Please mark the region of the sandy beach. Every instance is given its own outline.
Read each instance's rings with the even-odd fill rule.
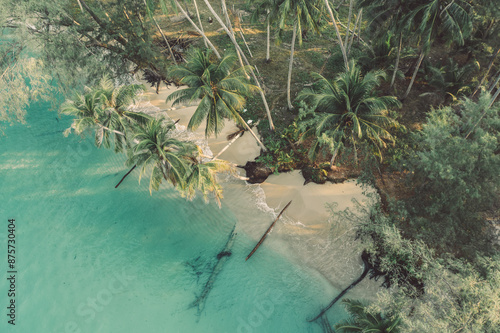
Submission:
[[[291,199],[292,203],[272,232],[273,241],[266,240],[266,244],[280,252],[297,260],[320,273],[334,287],[338,289],[343,288],[359,275],[362,270],[362,262],[359,257],[361,251],[360,244],[353,239],[353,226],[338,222],[332,223],[331,212],[328,206],[341,210],[355,206],[354,201],[363,202],[366,198],[364,191],[354,180],[339,184],[326,183],[321,185],[313,183],[304,184],[304,180],[299,169],[291,172],[272,175],[263,183],[250,185],[241,180],[234,180],[227,184],[223,184],[226,204],[239,206],[235,211],[239,221],[248,220],[247,216],[253,214],[254,208],[241,209],[242,204],[236,192],[251,190],[251,194],[264,201],[259,208],[276,216]],[[165,102],[168,95],[179,88],[163,86],[157,95],[154,88],[149,88],[145,94],[151,104],[163,111],[174,121],[178,121],[178,129],[185,130],[191,116],[196,109],[196,104],[173,107]],[[238,165],[243,165],[248,161],[253,161],[260,154],[260,149],[256,141],[249,133],[245,133],[218,157]],[[228,121],[222,132],[216,137],[212,136],[207,140],[211,153],[215,156],[228,144],[227,135],[236,132],[238,127]],[[257,241],[272,221],[268,218],[256,218],[246,223],[240,223],[240,228]],[[353,297],[368,297],[376,292],[378,284],[367,279],[351,292]],[[204,125],[190,134],[194,137],[203,140],[204,136]],[[241,176],[245,176],[243,169],[238,169]]]

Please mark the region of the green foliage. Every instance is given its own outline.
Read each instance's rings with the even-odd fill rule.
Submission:
[[[369,309],[374,312],[381,311],[396,313],[400,319],[400,327],[402,332],[414,333],[427,332],[467,332],[496,333],[500,325],[500,257],[478,257],[473,265],[458,260],[434,261],[426,277],[426,291],[424,295],[416,299],[409,298],[399,290],[388,292],[382,291],[379,295],[377,301],[370,305]]]
[[[393,107],[398,107],[400,104],[395,97],[389,96],[377,97],[374,90],[380,84],[380,80],[386,76],[382,71],[374,71],[362,76],[359,68],[352,61],[349,70],[340,74],[331,82],[319,74],[313,74],[317,80],[311,88],[304,89],[298,96],[298,100],[303,102],[308,106],[302,108],[299,112],[299,129],[304,134],[303,138],[312,136],[314,141],[309,152],[310,159],[314,161],[323,147],[327,147],[332,152],[341,151],[348,145],[367,144],[374,149],[374,154],[382,158],[381,148],[387,147],[387,142],[393,143],[394,139],[388,129],[392,127],[397,127],[398,123],[388,115],[388,108]]]
[[[350,319],[345,320],[335,325],[336,331],[343,333],[359,332],[362,333],[396,333],[400,332],[399,327],[399,319],[397,316],[393,318],[384,316],[382,313],[371,313],[366,305],[356,300],[345,299],[341,301],[345,304],[346,309],[350,315]]]
[[[189,87],[175,92],[168,96],[167,101],[173,100],[173,105],[200,99],[199,104],[188,125],[191,130],[199,127],[204,120],[206,124],[205,133],[207,137],[212,133],[219,134],[224,126],[224,119],[230,119],[242,125],[246,124],[239,113],[245,105],[247,96],[254,92],[258,91],[258,87],[248,82],[244,72],[250,69],[245,67],[236,68],[237,56],[232,53],[228,53],[220,60],[211,57],[211,50],[195,50],[191,52],[185,65],[177,67],[170,74]]]
[[[299,145],[296,144],[300,137],[300,133],[296,121],[278,133],[279,132],[272,132],[265,138],[264,143],[269,150],[257,157],[256,161],[263,163],[270,168],[276,173],[280,171],[288,171],[302,166],[305,153],[305,149]]]
[[[479,213],[491,208],[497,197],[500,183],[500,157],[497,152],[500,142],[500,118],[498,106],[489,108],[490,96],[484,93],[477,103],[465,98],[460,105],[462,116],[459,116],[453,108],[447,107],[431,111],[421,131],[415,134],[414,140],[418,143],[418,152],[409,162],[410,180],[416,194],[407,201],[408,211],[414,216],[412,230],[414,237],[424,239],[432,246],[462,255],[474,253],[473,249],[480,249],[485,247],[489,240],[487,226]],[[482,115],[485,116],[470,137],[465,139],[465,133],[469,131]]]
[[[476,61],[469,63],[464,66],[459,66],[451,57],[445,66],[437,67],[429,66],[425,69],[430,73],[427,76],[427,80],[432,87],[436,89],[441,93],[450,95],[455,100],[459,97],[470,94],[473,87],[471,84],[466,84],[466,82],[470,82],[470,79],[479,68],[479,63]]]
[[[111,79],[105,76],[99,81],[99,84],[91,88],[86,88],[86,92],[82,94],[77,93],[72,100],[68,100],[60,107],[63,114],[74,116],[75,118],[70,128],[65,131],[66,136],[73,130],[79,135],[89,131],[95,131],[95,143],[97,147],[103,146],[108,149],[113,143],[116,152],[122,151],[125,147],[130,145],[131,134],[136,126],[144,124],[150,117],[145,114],[131,111],[130,108],[137,100],[139,95],[146,89],[143,85],[135,84],[116,86]]]
[[[50,84],[50,76],[46,74],[43,62],[31,56],[26,44],[20,37],[15,35],[12,31],[0,28],[0,122],[25,122],[26,109],[32,101],[42,99],[48,99],[52,88]],[[0,16],[0,25],[8,24],[6,18],[4,21]]]

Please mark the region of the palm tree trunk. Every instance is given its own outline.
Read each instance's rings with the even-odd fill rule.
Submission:
[[[261,147],[264,150],[262,151],[267,151],[267,148],[265,146],[257,136],[255,133],[244,120],[241,116],[239,116],[240,120],[251,134],[255,139]]]
[[[497,56],[500,52],[500,47],[493,55],[489,63],[489,65],[485,74],[475,89],[471,96],[471,98],[479,91],[480,87],[481,87],[488,76],[490,71],[493,66],[495,60]]]
[[[336,21],[328,0],[324,0],[328,11],[331,17],[334,26],[341,51],[343,56],[346,69],[349,69],[348,60],[345,47],[344,47]]]
[[[348,18],[347,27],[345,36],[345,40],[344,45],[347,47],[349,39],[349,35],[351,19],[352,14],[353,0],[350,0]],[[353,34],[355,31],[355,29],[353,29]]]
[[[351,39],[347,48],[347,55],[349,55],[356,33],[355,33],[358,26],[359,23],[360,25],[360,22],[362,15],[363,8],[359,10],[358,15],[356,19],[355,24],[353,29],[353,33],[351,37]]]
[[[115,188],[119,187],[119,186],[130,173],[135,169],[137,165],[134,165],[122,178],[119,182],[115,187]]]
[[[402,100],[406,99],[410,92],[414,82],[419,69],[425,55],[424,51],[422,50],[419,57],[413,74],[409,85],[403,97],[402,96]]]
[[[247,43],[242,30],[242,28],[241,26],[239,32],[242,39],[248,51],[251,58],[253,58],[253,55],[248,45],[248,43]]]
[[[491,99],[490,103],[487,108],[486,107],[477,121],[466,134],[465,138],[466,140],[469,136],[474,130],[479,123],[493,105],[496,99],[500,94],[500,88],[498,88],[495,94]],[[499,75],[497,82],[500,81],[500,77]]]
[[[401,52],[402,46],[402,40],[403,36],[402,33],[400,33],[399,44],[397,52],[397,56],[394,70],[390,85],[390,89],[392,89],[394,85],[395,79],[397,72],[399,64]]]
[[[268,17],[267,18],[267,37],[266,54],[266,63],[269,63],[270,61],[270,25],[269,10],[267,10]]]
[[[211,160],[215,160],[216,159],[232,145],[236,140],[242,136],[243,132],[243,131],[239,133],[217,154],[211,158]]]
[[[332,169],[334,165],[334,162],[338,152],[339,148],[339,146],[337,146],[334,151],[333,154],[333,155],[330,161],[330,169]]]
[[[362,273],[359,278],[352,283],[346,288],[336,297],[324,308],[322,310],[317,316],[307,321],[312,322],[316,320],[322,316],[328,310],[342,297],[351,289],[361,282],[366,276],[371,267],[371,266],[368,261],[364,254],[361,256],[364,263],[364,268]]]
[[[491,94],[496,86],[500,81],[500,73],[499,71],[499,75],[496,80],[491,86],[489,90],[490,95]]]
[[[500,70],[496,72],[494,76],[497,76],[497,80],[488,87],[488,92],[491,94],[495,87],[500,81]]]
[[[196,0],[193,0],[198,21],[200,26],[200,30],[204,33],[204,31],[200,16]],[[205,47],[208,48],[208,45],[206,39],[203,39]]]
[[[296,37],[297,27],[297,23],[295,23],[293,29],[292,39],[291,46],[291,51],[289,63],[288,77],[287,84],[287,101],[289,110],[293,110],[293,106],[291,102],[291,79],[293,64],[294,50]]]
[[[156,27],[160,33],[163,38],[164,42],[165,42],[174,63],[177,64],[177,62],[174,55],[169,43],[161,28],[158,23],[154,17],[153,13],[151,13],[151,17]],[[144,4],[145,5],[147,10],[149,11],[148,4],[147,6],[146,0],[143,0]]]
[[[226,24],[232,36],[232,39],[236,40],[236,39],[228,13],[225,0],[221,0],[221,5],[223,14],[226,20]],[[240,50],[237,49],[236,51],[241,67],[244,67],[244,64],[242,59],[242,55],[240,54]],[[245,74],[247,75],[246,72],[245,70]]]
[[[218,59],[221,59],[221,56],[213,44],[212,44],[203,31],[200,30],[197,26],[191,19],[188,14],[183,8],[178,1],[179,0],[174,0],[176,5],[195,29],[203,38],[208,44],[209,46],[214,52]]]
[[[259,88],[259,92],[265,107],[270,127],[271,130],[274,131],[274,125],[272,119],[270,110],[263,90],[261,86],[259,81],[255,75],[254,71],[238,44],[234,38],[231,34],[229,30],[225,25],[218,14],[214,10],[208,0],[203,0],[212,14],[230,38],[234,45],[237,50],[241,53],[244,60],[247,65],[251,67],[250,72],[256,84]]]

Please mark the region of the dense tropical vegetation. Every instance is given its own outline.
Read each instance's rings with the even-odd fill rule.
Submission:
[[[380,291],[378,299],[368,304],[346,300],[351,319],[334,325],[339,332],[497,332],[500,326],[500,263],[498,242],[500,170],[500,5],[494,0],[361,0],[339,1],[317,0],[235,1],[229,7],[224,0],[192,3],[147,0],[103,1],[1,1],[0,81],[0,117],[3,122],[23,121],[25,107],[36,98],[51,98],[56,91],[68,99],[60,111],[75,118],[69,132],[94,135],[96,145],[128,152],[128,164],[140,166],[141,174],[150,173],[150,190],[158,190],[164,180],[191,199],[197,192],[220,201],[222,189],[215,176],[232,168],[225,162],[204,157],[194,143],[175,138],[172,121],[143,115],[130,109],[143,87],[135,84],[132,74],[143,73],[150,84],[186,84],[169,98],[176,102],[201,100],[188,127],[205,126],[205,135],[218,134],[227,119],[233,120],[250,130],[248,122],[258,123],[264,147],[258,162],[276,172],[300,168],[315,182],[335,179],[338,170],[348,170],[378,190],[378,198],[364,214],[337,214],[356,223],[358,238],[365,244],[375,276],[384,276],[384,284],[392,288]],[[198,13],[195,21],[187,13]],[[302,48],[295,49],[296,38]]]

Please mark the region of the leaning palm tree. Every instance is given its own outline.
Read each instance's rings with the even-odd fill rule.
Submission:
[[[303,133],[303,138],[314,136],[313,144],[309,152],[310,159],[315,160],[319,151],[325,146],[329,148],[333,155],[330,163],[333,168],[336,155],[347,145],[353,145],[355,158],[357,162],[356,144],[365,143],[372,147],[381,158],[381,148],[386,146],[387,142],[394,143],[394,139],[388,130],[390,127],[399,126],[397,122],[388,115],[389,107],[399,107],[400,103],[394,96],[385,96],[379,97],[375,95],[375,89],[386,75],[381,71],[372,71],[363,76],[360,70],[352,60],[347,71],[340,74],[331,82],[319,74],[313,74],[318,79],[311,88],[305,88],[297,98],[308,106],[308,110],[301,110],[299,115],[301,122],[299,127]]]
[[[223,197],[222,192],[222,188],[218,182],[216,176],[220,172],[234,172],[234,167],[229,162],[222,160],[215,159],[206,162],[196,161],[192,166],[190,175],[187,177],[185,190],[183,194],[189,199],[193,198],[197,191],[200,191],[205,201],[208,202],[209,195],[212,194],[215,198],[216,202],[220,209],[221,205],[221,200]]]
[[[150,193],[154,190],[158,190],[163,180],[167,181],[177,188],[183,190],[186,185],[186,180],[191,171],[191,167],[192,161],[196,159],[197,151],[197,147],[194,143],[187,141],[181,141],[172,137],[171,133],[175,126],[173,122],[169,122],[161,118],[149,120],[146,124],[137,128],[134,138],[137,143],[133,147],[129,148],[127,164],[141,166],[139,182],[150,166],[151,172],[149,186]]]
[[[335,325],[337,331],[343,333],[352,333],[356,332],[361,333],[396,333],[400,332],[399,325],[400,318],[396,317],[387,317],[379,313],[372,313],[360,302],[356,300],[345,299],[343,302],[346,306],[346,308],[350,315],[350,319],[345,320]]]
[[[112,81],[106,75],[99,82],[99,84],[91,88],[85,88],[85,92],[82,94],[77,93],[74,99],[68,100],[62,105],[61,110],[63,114],[74,116],[75,118],[70,128],[65,131],[65,135],[69,134],[73,129],[76,134],[81,134],[87,131],[95,131],[95,143],[97,147],[103,146],[108,149],[114,142],[115,151],[122,151],[124,145],[128,145],[129,138],[127,134],[132,128],[138,124],[142,124],[150,118],[147,114],[130,111],[130,106],[136,102],[139,94],[146,88],[142,85],[133,84],[116,87]]]
[[[66,115],[73,116],[74,119],[70,127],[64,131],[64,135],[67,136],[73,131],[79,136],[88,131],[95,131],[95,146],[100,147],[103,141],[104,132],[100,123],[100,120],[102,116],[102,108],[99,99],[99,94],[95,91],[91,91],[90,89],[86,89],[87,91],[83,94],[76,93],[75,96],[72,100],[66,100],[61,107],[61,113]]]
[[[173,105],[189,101],[200,100],[199,105],[187,125],[190,130],[196,129],[205,121],[205,133],[207,137],[213,134],[218,135],[223,128],[225,119],[233,120],[237,123],[245,126],[264,149],[265,147],[241,116],[239,112],[243,109],[248,95],[253,92],[258,91],[258,87],[248,82],[243,67],[235,68],[237,57],[232,53],[228,53],[220,60],[211,58],[211,51],[207,50],[195,50],[189,55],[186,65],[177,67],[171,72],[174,77],[178,78],[180,83],[189,86],[184,89],[176,91],[167,97],[167,101],[173,100]]]
[[[103,129],[107,129],[104,135],[104,147],[110,147],[110,133],[114,134],[114,145],[116,153],[121,151],[130,144],[126,141],[131,137],[128,132],[133,132],[133,128],[138,125],[143,125],[151,118],[146,114],[130,110],[130,106],[136,103],[140,94],[146,90],[145,86],[141,84],[136,84],[122,85],[117,87],[109,77],[104,76],[99,83],[94,89],[99,96],[99,101],[103,110],[101,116],[101,122]]]

